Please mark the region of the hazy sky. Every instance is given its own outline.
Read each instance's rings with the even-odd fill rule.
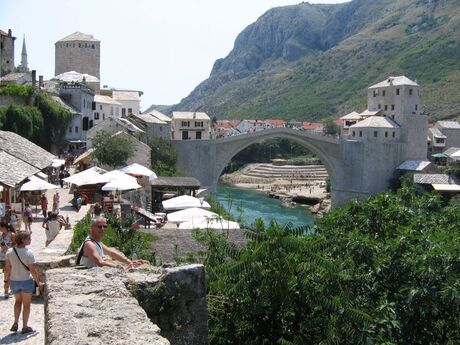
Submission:
[[[101,41],[101,85],[142,90],[144,94],[141,99],[141,108],[145,109],[152,104],[172,104],[177,103],[191,92],[198,84],[209,76],[215,60],[226,56],[231,50],[238,34],[270,8],[300,3],[292,0],[116,0],[0,0],[0,27],[4,32],[11,28],[16,39],[15,45],[15,65],[20,64],[22,40],[25,34],[28,55],[29,67],[47,79],[54,77],[54,42],[76,31],[91,34]],[[316,0],[309,3],[339,3],[347,0]]]

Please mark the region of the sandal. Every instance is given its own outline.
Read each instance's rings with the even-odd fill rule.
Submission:
[[[11,326],[10,331],[15,332],[17,332],[18,328],[18,324],[17,323],[13,323],[12,328]]]
[[[26,328],[22,328],[22,332],[20,333],[24,334],[28,334],[33,332],[34,330],[30,327],[24,327]]]

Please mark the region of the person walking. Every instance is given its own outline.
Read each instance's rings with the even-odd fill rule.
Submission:
[[[31,208],[29,203],[27,201],[25,204],[23,216],[23,221],[25,226],[25,230],[31,232],[31,224],[33,221],[33,219],[32,208]]]
[[[41,281],[36,266],[34,255],[26,246],[31,245],[31,236],[30,232],[21,231],[16,234],[16,243],[17,247],[8,249],[6,256],[6,263],[4,280],[9,282],[12,291],[15,297],[14,312],[14,322],[10,330],[14,332],[18,331],[18,323],[22,310],[22,319],[23,325],[21,334],[28,334],[34,331],[28,324],[31,308],[32,295],[35,291],[35,287],[34,280],[41,291],[44,285]]]
[[[10,231],[9,226],[6,222],[1,222],[0,225],[0,267],[3,271],[5,273],[6,258],[6,254],[9,248],[13,247],[15,242],[15,238],[16,234],[12,231]],[[6,280],[4,280],[4,298],[6,299],[10,297],[9,292],[9,282]]]
[[[45,194],[43,193],[41,197],[41,206],[43,217],[46,218],[47,216],[48,204],[48,200]]]
[[[56,191],[56,192],[53,196],[53,205],[52,212],[58,214],[59,214],[59,210],[60,196],[58,191]]]

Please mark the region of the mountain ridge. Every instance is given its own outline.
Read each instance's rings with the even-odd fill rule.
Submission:
[[[287,119],[314,120],[342,115],[352,110],[364,110],[366,103],[366,88],[390,75],[406,75],[410,78],[418,80],[424,94],[424,111],[435,119],[459,116],[460,106],[458,87],[460,79],[460,0],[354,0],[348,3],[333,5],[303,4],[274,8],[265,13],[241,32],[236,39],[232,50],[226,57],[215,62],[209,78],[200,83],[190,94],[168,110],[205,111],[210,115],[220,118],[264,118],[275,117]]]

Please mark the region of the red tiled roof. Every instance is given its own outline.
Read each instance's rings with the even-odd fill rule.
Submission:
[[[266,122],[274,126],[284,126],[286,125],[286,121],[282,120],[272,119],[268,120],[266,120]]]
[[[302,128],[304,129],[311,130],[319,130],[323,128],[323,125],[320,123],[303,122],[302,124]]]

